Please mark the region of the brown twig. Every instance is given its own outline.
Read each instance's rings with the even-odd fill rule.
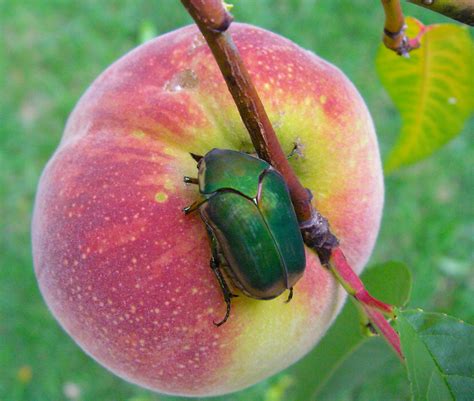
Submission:
[[[222,4],[221,0],[181,0],[202,33],[215,58],[250,136],[259,157],[273,165],[283,176],[288,186],[305,244],[317,252],[322,264],[330,269],[341,284],[360,304],[374,326],[387,340],[400,357],[402,357],[400,347],[396,345],[398,336],[379,311],[393,315],[392,307],[371,297],[360,280],[350,267],[338,245],[338,240],[330,231],[328,222],[311,204],[312,195],[301,183],[289,164],[261,101],[247,71],[237,48],[227,30],[233,20]]]
[[[474,26],[474,2],[471,0],[407,0],[411,3],[425,8],[431,10],[468,25]]]
[[[419,47],[419,40],[411,40],[405,35],[406,27],[405,20],[401,6],[400,0],[382,0],[382,4],[385,12],[385,20],[383,42],[387,48],[393,50],[398,54],[406,57],[410,51]]]

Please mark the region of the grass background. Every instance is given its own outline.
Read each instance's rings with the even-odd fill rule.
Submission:
[[[33,273],[29,232],[33,200],[39,174],[58,143],[68,114],[80,96],[96,76],[115,60],[138,44],[143,27],[151,24],[158,35],[192,22],[179,3],[170,1],[98,1],[36,0],[17,1],[0,0],[0,331],[0,400],[103,400],[152,401],[166,398],[127,383],[115,377],[86,356],[59,327],[48,311],[39,293]],[[386,178],[386,203],[381,233],[371,263],[398,260],[405,262],[414,272],[414,286],[411,305],[448,313],[473,323],[474,315],[472,252],[474,245],[473,125],[472,121],[457,138],[428,160]],[[379,4],[370,0],[309,0],[291,1],[235,0],[233,13],[237,20],[262,26],[289,38],[339,66],[359,88],[374,117],[383,155],[387,154],[395,139],[401,121],[376,76],[373,58],[380,43],[383,15]],[[341,396],[340,401],[377,399],[392,400],[407,399],[402,368],[395,366],[388,366],[364,379],[364,384],[347,390]],[[281,399],[287,376],[283,373],[244,392],[224,399],[275,401]],[[404,3],[405,13],[420,18],[426,23],[447,22],[445,18]]]

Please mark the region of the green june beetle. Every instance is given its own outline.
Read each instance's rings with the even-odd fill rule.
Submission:
[[[197,162],[198,178],[184,177],[184,182],[199,185],[200,198],[183,210],[187,214],[199,209],[200,215],[207,229],[212,253],[210,265],[222,290],[227,307],[225,318],[214,325],[219,326],[226,322],[230,314],[231,298],[236,296],[230,290],[227,279],[244,294],[255,299],[266,300],[273,299],[289,289],[288,303],[293,296],[293,287],[303,274],[306,265],[304,246],[297,219],[291,201],[287,186],[282,176],[267,162],[242,152],[222,149],[213,149],[203,156],[192,155]]]

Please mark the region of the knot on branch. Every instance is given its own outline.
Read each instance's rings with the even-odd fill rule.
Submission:
[[[300,223],[300,228],[305,244],[309,247],[314,249],[317,253],[323,266],[327,266],[333,249],[338,246],[339,242],[335,235],[331,233],[329,226],[328,220],[317,211],[313,210],[311,218],[305,221]]]

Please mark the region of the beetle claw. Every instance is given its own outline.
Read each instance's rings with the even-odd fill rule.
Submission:
[[[214,320],[213,323],[216,327],[218,327],[225,323],[228,319],[230,315],[231,305],[230,299],[233,294],[230,294],[229,298],[225,300],[226,302],[226,307],[227,305],[225,317],[219,322],[217,324]]]
[[[199,200],[192,203],[192,204],[183,208],[182,211],[187,215],[191,213],[200,207],[205,201]]]
[[[292,287],[288,290],[290,291],[287,299],[285,302],[285,303],[289,303],[293,297],[293,287]]]

